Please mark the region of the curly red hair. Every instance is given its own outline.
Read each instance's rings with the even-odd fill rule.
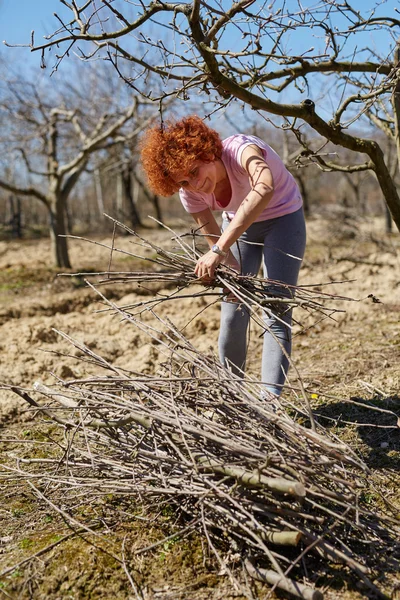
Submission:
[[[177,122],[169,122],[161,127],[156,127],[148,129],[141,143],[141,162],[148,179],[149,186],[157,194],[164,196],[170,196],[179,190],[179,185],[171,178],[172,173],[178,171],[189,171],[194,161],[198,160],[206,162],[210,162],[221,157],[222,153],[222,142],[218,133],[206,125],[201,118],[196,115],[191,115]]]

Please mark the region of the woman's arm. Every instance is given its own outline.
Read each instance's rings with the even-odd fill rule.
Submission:
[[[272,173],[264,159],[262,152],[256,145],[251,145],[246,147],[243,151],[241,160],[243,168],[247,171],[251,185],[251,189],[240,205],[234,217],[225,230],[218,238],[214,238],[210,246],[216,243],[222,252],[227,252],[231,255],[230,248],[263,211],[270,201],[273,195],[274,189]],[[195,272],[199,277],[206,278],[206,277],[213,278],[215,269],[222,261],[222,257],[209,250],[204,256],[200,258],[196,265]],[[209,209],[192,216],[201,215],[207,213]],[[215,233],[215,230],[210,229],[210,233]],[[210,210],[211,217],[215,220]]]
[[[264,159],[262,152],[257,146],[252,145],[247,147],[243,150],[242,157],[242,165],[248,173],[251,185],[251,189],[240,205],[234,217],[219,239],[216,243],[222,251],[227,251],[256,219],[263,211],[272,199],[274,188],[272,173]]]
[[[215,269],[221,262],[239,271],[240,271],[240,267],[230,250],[225,258],[211,251],[212,246],[217,243],[221,236],[221,231],[219,226],[216,221],[214,216],[210,209],[206,209],[196,213],[192,213],[192,216],[200,228],[208,243],[210,251],[200,258],[195,268],[195,272],[200,278],[209,279],[213,279]],[[211,266],[203,264],[203,260],[207,255],[211,260]]]
[[[215,244],[216,244],[221,235],[221,230],[217,223],[213,214],[209,208],[204,210],[196,213],[192,213],[192,216],[201,230],[201,232],[205,237],[210,249]]]

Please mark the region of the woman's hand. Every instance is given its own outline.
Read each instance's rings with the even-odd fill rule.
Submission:
[[[239,272],[240,272],[240,267],[238,262],[230,250],[226,257],[223,257],[215,253],[210,250],[210,251],[203,255],[198,261],[195,268],[195,274],[204,281],[212,281],[214,278],[215,270],[219,264],[223,264]]]
[[[215,253],[210,250],[200,258],[197,262],[195,269],[195,274],[201,279],[208,282],[212,281],[214,278],[215,270],[219,264],[223,261],[223,257]]]

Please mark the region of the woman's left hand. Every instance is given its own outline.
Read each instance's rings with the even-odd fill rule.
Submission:
[[[219,264],[223,261],[223,257],[215,253],[210,250],[200,258],[197,262],[195,269],[195,274],[201,279],[208,282],[214,279],[215,270]]]

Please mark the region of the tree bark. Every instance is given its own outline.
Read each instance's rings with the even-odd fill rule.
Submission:
[[[393,230],[392,223],[393,225],[393,222],[390,211],[386,203],[385,205],[385,232],[390,234]]]
[[[104,212],[104,203],[103,199],[102,186],[100,173],[99,169],[96,169],[94,173],[95,188],[96,192],[96,197],[99,213],[101,218],[103,218]]]
[[[50,229],[51,249],[54,266],[65,268],[71,268],[71,264],[69,259],[67,239],[68,238],[59,236],[66,236],[65,209],[65,202],[61,193],[57,193],[52,199],[49,210],[50,222]]]
[[[161,208],[159,202],[159,195],[158,197],[155,193],[153,196],[152,194],[152,201],[155,209],[156,215],[157,220],[161,222],[162,220],[162,215]],[[160,228],[163,228],[161,227],[163,226],[159,225]]]
[[[310,214],[310,209],[309,196],[305,183],[303,175],[295,175],[295,177],[299,186],[300,190],[303,200],[304,213],[307,218]]]
[[[20,239],[22,238],[22,220],[21,216],[22,214],[21,199],[17,196],[14,204],[14,196],[10,194],[9,198],[10,212],[10,224],[12,229],[11,234],[12,232],[12,237]]]
[[[392,103],[394,115],[395,135],[395,139],[397,154],[398,163],[400,164],[400,80],[398,77],[394,88],[392,98]],[[398,39],[396,47],[394,53],[394,64],[398,69],[400,61],[400,39]]]
[[[72,215],[68,201],[65,204],[65,211],[66,231],[70,235],[73,231],[74,223],[73,215]]]
[[[140,215],[137,208],[137,198],[138,184],[136,180],[132,178],[132,174],[133,170],[131,164],[126,165],[121,174],[126,199],[128,204],[130,216],[130,224],[133,229],[138,226],[142,226]],[[132,183],[135,187],[135,194],[132,193]]]
[[[391,176],[384,160],[383,153],[378,144],[374,144],[370,156],[374,164],[374,170],[388,207],[392,217],[399,231],[400,231],[400,201],[396,186]]]

